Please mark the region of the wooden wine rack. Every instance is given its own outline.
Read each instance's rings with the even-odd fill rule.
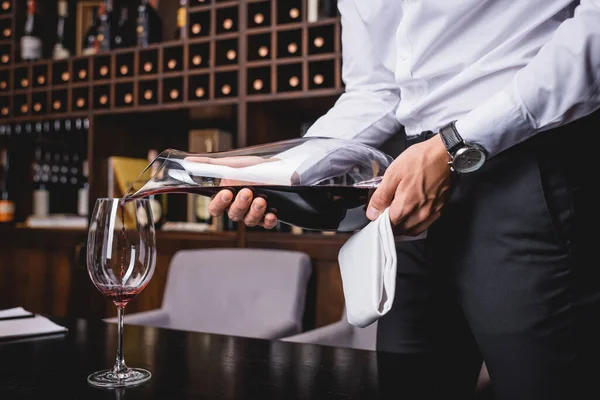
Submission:
[[[336,95],[342,93],[340,30],[339,18],[331,18],[310,24],[306,22],[306,0],[246,0],[230,1],[188,0],[187,24],[188,34],[184,40],[162,42],[145,48],[127,48],[91,56],[74,56],[65,60],[42,60],[30,63],[16,62],[18,37],[11,35],[4,40],[2,28],[9,30],[16,24],[15,1],[5,0],[0,4],[11,4],[0,16],[0,124],[36,119],[157,110],[226,104],[240,105],[243,113],[245,103],[269,100],[307,98]],[[238,132],[238,145],[246,144],[245,131]]]

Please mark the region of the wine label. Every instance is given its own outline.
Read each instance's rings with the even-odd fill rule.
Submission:
[[[23,60],[33,60],[41,58],[42,54],[42,42],[40,38],[31,36],[22,36],[21,39],[21,56]]]
[[[78,215],[83,216],[87,216],[89,211],[89,190],[86,188],[82,188],[78,190],[78,201],[77,205],[78,211]]]
[[[199,221],[209,221],[211,218],[211,214],[209,213],[208,206],[210,202],[210,198],[205,196],[197,196],[196,203],[195,212],[196,216]]]
[[[34,191],[33,196],[33,214],[38,217],[44,217],[48,215],[49,211],[49,194],[48,190],[39,189]]]
[[[6,200],[0,200],[0,222],[12,222],[14,219],[14,215],[15,209],[14,202]]]
[[[153,218],[153,222],[156,224],[157,222],[161,220],[162,214],[162,207],[160,203],[157,199],[153,198],[151,199],[150,200],[150,206],[152,213]]]
[[[186,26],[186,21],[187,17],[186,12],[186,8],[184,7],[180,7],[177,12],[177,26],[180,28],[182,28]]]

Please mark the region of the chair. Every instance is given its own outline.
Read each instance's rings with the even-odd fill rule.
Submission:
[[[349,323],[344,309],[344,311],[340,320],[329,325],[282,339],[281,340],[285,341],[315,344],[338,347],[344,347],[367,350],[376,350],[377,322],[374,323],[364,328],[355,327]]]
[[[124,324],[151,326],[174,329],[270,339],[275,339],[300,332],[305,302],[307,283],[312,270],[309,256],[299,252],[267,249],[205,249],[178,251],[171,261],[165,289],[163,303],[161,309],[124,316]],[[108,322],[117,322],[112,317]]]

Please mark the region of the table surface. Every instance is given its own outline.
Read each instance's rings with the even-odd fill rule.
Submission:
[[[436,379],[430,368],[418,357],[332,347],[245,338],[135,326],[124,326],[124,353],[127,366],[147,368],[153,375],[151,380],[136,387],[116,390],[98,389],[88,386],[86,378],[92,372],[110,367],[114,364],[117,331],[115,324],[87,320],[51,318],[56,322],[69,328],[68,334],[0,342],[0,400],[37,399],[220,399],[344,399],[423,398],[423,387],[434,387]]]

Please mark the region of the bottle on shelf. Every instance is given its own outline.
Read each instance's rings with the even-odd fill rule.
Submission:
[[[33,192],[33,215],[37,217],[46,217],[49,212],[49,192],[47,186],[49,177],[47,169],[42,158],[42,149],[38,145],[34,152],[34,160],[32,168],[34,189]]]
[[[98,36],[97,38],[100,52],[107,52],[111,50],[112,44],[112,30],[113,8],[113,0],[106,0],[104,4],[101,7],[101,12],[99,16],[100,22]]]
[[[167,207],[167,194],[160,194],[158,195],[153,195],[149,196],[150,205],[152,212],[155,229],[160,229],[166,221]],[[154,149],[150,149],[148,153],[148,162],[151,163],[158,155],[158,151]],[[152,163],[151,175],[154,176],[158,173],[157,168],[159,167],[159,163]]]
[[[129,18],[128,9],[126,5],[121,5],[119,12],[119,20],[115,29],[113,43],[113,48],[117,49],[120,48],[125,48],[133,45],[131,38],[132,36],[129,30]]]
[[[89,184],[88,180],[89,172],[89,167],[88,160],[84,160],[82,163],[82,168],[81,181],[80,186],[78,190],[77,201],[77,214],[81,216],[88,216],[89,212]]]
[[[57,39],[55,45],[53,49],[53,59],[57,60],[60,59],[67,59],[70,55],[70,51],[66,48],[65,43],[65,23],[68,16],[68,4],[66,0],[59,0],[58,7]]]
[[[9,155],[7,149],[1,149],[0,152],[0,224],[9,224],[14,221],[15,205],[10,196],[9,197],[8,185],[9,163]]]
[[[187,35],[187,0],[180,0],[179,5],[177,12],[177,28],[175,34],[175,39],[185,39]]]
[[[35,0],[27,0],[27,13],[24,34],[21,38],[20,44],[21,50],[21,58],[26,61],[32,61],[40,59],[42,56],[42,51],[43,47],[42,42],[41,26]]]
[[[83,51],[82,51],[84,55],[91,55],[98,54],[99,50],[98,34],[99,30],[99,15],[102,11],[103,5],[92,9],[92,24],[86,33],[84,40],[83,47]]]
[[[307,22],[315,22],[322,19],[331,18],[337,16],[337,0],[307,0]]]
[[[138,14],[136,31],[137,35],[137,45],[140,47],[146,47],[150,44],[162,41],[162,21],[156,9],[157,0],[142,0],[138,8]]]

